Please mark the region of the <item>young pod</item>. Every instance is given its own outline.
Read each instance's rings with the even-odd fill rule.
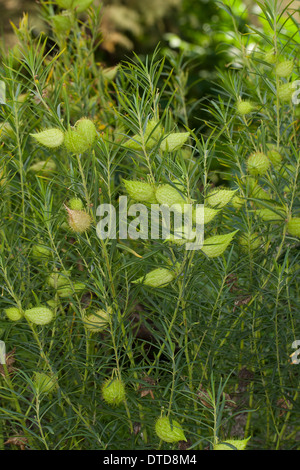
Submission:
[[[45,130],[35,134],[30,134],[38,143],[48,148],[52,149],[61,146],[64,140],[64,134],[60,129],[56,128],[52,128]]]
[[[23,318],[23,314],[21,310],[15,307],[11,307],[7,309],[6,308],[5,313],[6,315],[9,320],[14,321],[18,321]]]
[[[124,382],[118,378],[114,378],[116,379],[107,379],[103,385],[102,388],[102,396],[105,402],[112,406],[119,406],[125,399],[126,395]]]
[[[203,247],[201,249],[205,254],[208,258],[212,258],[217,257],[222,255],[231,242],[233,238],[238,231],[239,230],[237,230],[224,235],[216,235],[205,239]]]
[[[205,202],[212,207],[217,208],[221,208],[225,206],[231,201],[237,190],[233,190],[218,188],[213,188],[215,189],[211,189],[207,195],[206,200]]]
[[[176,420],[172,420],[166,416],[158,418],[155,424],[155,431],[158,437],[165,442],[172,443],[180,441],[185,441],[187,440],[185,436],[184,432],[180,424]]]
[[[24,315],[27,320],[37,325],[45,325],[50,323],[54,318],[54,314],[52,310],[46,307],[40,306],[41,307],[36,307],[25,310]]]
[[[151,287],[158,288],[166,286],[168,284],[173,281],[176,276],[175,272],[165,268],[156,268],[145,275],[134,281],[132,282],[135,283],[141,283],[144,285]]]
[[[268,170],[270,165],[270,161],[269,159],[264,153],[260,152],[256,152],[249,156],[247,163],[248,173],[254,176],[261,176],[265,174]]]

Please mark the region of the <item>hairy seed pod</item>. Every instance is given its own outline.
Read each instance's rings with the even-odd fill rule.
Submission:
[[[152,120],[148,120],[145,133],[145,136],[147,139],[150,138],[154,139],[156,141],[160,139],[162,134],[163,130],[159,122],[160,121],[158,121],[154,119],[150,119]]]
[[[96,140],[97,134],[96,128],[94,122],[87,118],[82,118],[76,122],[74,127],[76,132],[82,136],[87,142],[90,146],[92,146]]]
[[[257,216],[266,222],[282,222],[285,218],[286,214],[284,210],[280,208],[276,207],[276,209],[274,206],[274,211],[270,209],[266,209],[266,208],[256,211]]]
[[[102,396],[106,403],[107,403],[112,406],[119,406],[125,400],[126,396],[125,385],[123,381],[118,378],[114,378],[116,379],[107,379],[103,385],[102,388]]]
[[[163,151],[172,152],[177,150],[181,148],[186,142],[190,135],[189,131],[184,133],[172,133],[165,138],[161,143],[160,148]]]
[[[193,222],[200,225],[209,223],[210,222],[215,218],[220,211],[220,210],[215,209],[208,207],[204,207],[204,218],[202,215],[202,209],[200,206],[199,208],[195,208],[193,211]]]
[[[90,228],[92,222],[92,218],[91,217],[88,213],[82,210],[72,210],[65,206],[66,209],[68,213],[68,223],[70,227],[74,232],[78,233],[82,233],[86,231]]]
[[[237,190],[232,190],[217,188],[213,188],[215,189],[211,189],[207,195],[206,199],[206,203],[213,207],[221,208],[225,206],[231,201]]]
[[[150,138],[146,139],[144,136],[144,144],[143,143],[143,138],[139,135],[135,134],[137,135],[132,136],[128,141],[123,144],[123,146],[129,149],[134,150],[140,151],[143,150],[143,146],[145,145],[146,150],[147,149],[151,149],[156,146],[156,142],[154,139]]]
[[[144,285],[151,287],[158,288],[166,286],[168,284],[173,281],[173,280],[176,276],[175,272],[165,268],[156,268],[145,275],[134,281],[132,282],[135,283],[141,283]]]
[[[184,434],[184,432],[180,424],[176,420],[172,420],[166,416],[158,418],[155,424],[155,431],[158,437],[165,442],[172,443],[180,441],[185,441],[187,440]]]
[[[159,204],[164,204],[169,206],[170,207],[175,204],[183,205],[188,202],[187,201],[187,197],[186,196],[181,194],[177,189],[169,184],[161,184],[157,189],[155,193],[155,196]]]
[[[264,56],[263,55],[263,60],[269,64],[272,65],[276,63],[277,61],[277,55],[275,49],[273,48],[266,52]]]
[[[43,372],[35,372],[33,380],[33,383],[35,391],[40,394],[47,394],[54,390],[54,389],[56,385],[56,381],[54,378],[47,374]]]
[[[131,137],[124,145],[127,148],[134,150],[139,150],[137,151],[143,150],[143,145],[147,149],[152,149],[160,138],[162,133],[162,129],[158,121],[152,119],[147,122],[146,128],[143,136],[136,134]]]
[[[270,161],[266,155],[264,153],[260,152],[256,152],[249,156],[249,157],[247,161],[247,165],[248,171],[251,175],[255,176],[259,175],[260,176],[264,175],[268,170],[270,165]]]
[[[242,440],[233,439],[224,441],[214,446],[213,450],[245,450],[247,444],[250,438],[249,436],[249,438]]]
[[[57,293],[60,298],[64,298],[69,297],[73,295],[79,294],[85,290],[86,290],[86,286],[84,283],[80,282],[73,282],[72,285],[64,285],[60,287],[57,289]]]
[[[117,74],[119,67],[119,65],[115,66],[106,68],[102,68],[101,71],[103,78],[109,81],[113,81],[115,78]]]
[[[245,204],[245,199],[242,197],[238,195],[236,195],[232,198],[231,203],[231,205],[237,210],[241,209]]]
[[[287,224],[287,229],[290,235],[297,237],[300,237],[300,217],[294,217],[290,218]]]
[[[69,274],[70,276],[70,271],[67,271],[63,270],[65,271],[51,273],[47,279],[47,283],[52,287],[56,289],[63,286],[70,285]]]
[[[249,190],[249,197],[255,200],[253,201],[256,207],[265,207],[264,205],[259,202],[262,201],[272,201],[271,195],[258,184],[257,180],[253,177],[248,177],[247,179],[247,183]]]
[[[64,137],[64,144],[66,148],[70,153],[75,154],[81,154],[87,151],[90,147],[90,145],[83,136],[78,133],[74,130],[70,129],[68,129],[65,134]]]
[[[48,247],[41,245],[35,245],[33,248],[31,253],[34,258],[43,260],[50,259],[51,257],[51,249]]]
[[[292,99],[292,97],[295,92],[295,90],[292,83],[286,83],[281,85],[280,85],[278,89],[278,94],[279,100],[285,103],[287,103],[291,101]]]
[[[79,13],[81,13],[88,9],[92,4],[94,0],[73,0],[73,3],[72,8]]]
[[[72,210],[83,210],[84,206],[84,205],[81,199],[79,198],[74,197],[69,200],[69,208]]]
[[[157,201],[155,195],[155,187],[149,183],[141,181],[122,180],[128,193],[130,197],[136,201],[141,202],[156,203]]]
[[[244,100],[239,100],[237,104],[237,113],[243,116],[244,115],[251,113],[255,108],[255,107],[250,101]]]
[[[282,157],[278,150],[277,149],[276,145],[269,144],[267,147],[268,147],[267,155],[272,164],[274,168],[279,168],[281,165],[282,161]]]
[[[207,238],[204,242],[204,244],[202,248],[201,249],[205,254],[208,258],[212,258],[217,257],[222,255],[229,245],[234,237],[238,230],[231,232],[224,235],[218,235]]]
[[[21,310],[15,307],[12,307],[5,310],[5,313],[8,319],[12,321],[18,321],[23,318],[23,314]]]
[[[53,29],[57,31],[59,33],[65,33],[69,32],[72,27],[73,23],[72,17],[68,14],[64,14],[60,15],[55,15],[50,18],[52,20],[53,24]]]
[[[94,313],[89,314],[84,317],[84,324],[87,329],[92,332],[100,332],[106,329],[110,322],[111,317],[112,313],[112,309],[110,306],[106,311],[104,310],[99,310]]]
[[[46,147],[52,149],[61,146],[64,140],[64,133],[59,129],[55,128],[52,128],[45,130],[35,134],[30,134],[37,142]]]
[[[72,6],[74,0],[55,0],[57,5],[61,8],[66,9],[70,9]]]
[[[56,168],[56,164],[52,159],[44,161],[39,161],[34,164],[30,166],[28,171],[32,172],[36,174],[46,175],[50,175],[51,173],[55,172]]]
[[[41,307],[36,307],[25,310],[24,315],[27,320],[35,324],[40,325],[45,325],[49,323],[54,319],[54,315],[53,311],[46,307],[40,306]]]
[[[276,75],[279,77],[284,78],[288,77],[292,74],[294,66],[294,62],[291,60],[287,60],[280,62],[276,65],[275,70]]]

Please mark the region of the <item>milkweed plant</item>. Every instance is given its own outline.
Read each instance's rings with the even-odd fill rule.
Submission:
[[[109,68],[99,58],[101,8],[94,5],[92,0],[57,0],[38,2],[45,29],[37,35],[26,14],[13,28],[17,44],[9,50],[2,44],[1,81],[5,96],[0,109],[0,192],[1,196],[0,255],[1,299],[0,338],[6,345],[6,356],[0,367],[0,448],[44,450],[117,449],[208,449],[212,450],[299,449],[299,367],[293,346],[299,339],[299,240],[300,234],[299,171],[300,82],[299,73],[299,27],[296,12],[277,1],[257,2],[258,20],[240,33],[233,0],[217,3],[233,22],[229,43],[218,46],[231,57],[225,68],[218,71],[207,100],[189,101],[189,57],[182,53],[163,53],[158,47],[151,56],[141,59],[137,55]],[[204,224],[204,240],[200,249],[186,250],[186,244],[193,240],[189,232],[177,237],[176,230],[165,238],[151,238],[151,219],[147,235],[132,211],[147,210],[154,204],[165,207],[190,205],[193,224]],[[128,209],[127,224],[136,222],[137,237],[121,237],[121,220],[115,219],[115,236],[99,237],[99,205],[117,206],[125,195]],[[189,127],[191,116],[199,127]]]

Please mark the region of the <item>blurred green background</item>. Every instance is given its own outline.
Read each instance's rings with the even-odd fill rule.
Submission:
[[[170,66],[177,67],[177,77],[180,69],[183,87],[188,91],[187,101],[207,99],[210,94],[214,94],[214,82],[216,78],[217,68],[224,69],[233,61],[236,51],[231,32],[233,27],[230,17],[223,7],[231,4],[238,28],[242,32],[247,32],[247,24],[252,23],[261,28],[257,18],[260,10],[253,0],[225,0],[221,2],[214,0],[94,0],[95,7],[102,5],[100,12],[102,43],[97,54],[97,60],[101,62],[106,66],[111,66],[131,56],[134,50],[143,59],[146,54],[151,54],[159,43],[161,53],[169,57]],[[33,32],[36,36],[43,30],[47,35],[47,27],[40,16],[41,10],[38,6],[38,0],[0,0],[0,28],[7,48],[11,48],[15,40],[10,20],[17,24],[22,16],[23,12],[28,12]],[[292,1],[282,0],[282,5],[290,4],[291,11],[298,8],[300,4],[299,0]],[[185,65],[189,62],[189,77],[185,76]],[[177,59],[184,56],[183,60]]]

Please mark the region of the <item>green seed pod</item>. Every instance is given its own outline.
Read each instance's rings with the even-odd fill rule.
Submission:
[[[260,152],[255,152],[248,158],[247,163],[248,172],[252,175],[256,176],[257,175],[263,176],[268,170],[270,165],[270,161],[266,155],[264,153]]]
[[[169,417],[165,416],[158,419],[155,424],[155,431],[158,437],[165,442],[172,443],[180,441],[185,441],[187,440],[184,434],[184,432],[181,426],[177,421],[173,420],[171,421]]]
[[[123,180],[126,190],[128,193],[130,197],[131,197],[136,201],[141,202],[156,203],[157,201],[155,195],[155,187],[152,185],[146,182],[141,181],[137,181]]]
[[[92,222],[92,218],[91,217],[87,212],[80,210],[72,210],[65,206],[68,213],[68,223],[70,227],[74,232],[78,233],[82,233],[86,231],[90,228]]]
[[[8,319],[12,321],[18,321],[23,318],[23,314],[21,310],[15,307],[12,307],[5,310],[5,313]]]
[[[83,137],[91,148],[92,144],[93,145],[96,139],[97,135],[97,133],[95,125],[92,121],[86,118],[82,118],[76,122],[74,128],[75,126],[75,131]]]
[[[24,315],[27,320],[35,324],[40,325],[45,325],[49,323],[54,320],[54,315],[53,311],[46,307],[41,306],[25,310]]]
[[[73,282],[72,287],[70,284],[66,286],[62,286],[57,289],[57,293],[60,298],[64,298],[69,297],[75,294],[78,294],[86,290],[86,286],[84,283],[80,282]]]
[[[113,81],[115,78],[117,74],[119,67],[119,65],[115,66],[106,68],[102,68],[101,71],[103,78],[109,81]]]
[[[79,13],[81,13],[88,9],[92,4],[94,0],[73,0],[73,6],[72,6],[74,10],[75,10]]]
[[[192,242],[195,238],[196,234],[192,229],[192,227],[188,224],[184,224],[186,225],[181,225],[177,227],[175,225],[174,229],[174,233],[169,235],[169,237],[165,239],[165,241],[171,243],[181,246],[188,242]]]
[[[69,202],[69,208],[72,210],[83,210],[84,206],[84,205],[81,199],[79,198],[73,197],[75,198],[71,198]]]
[[[59,306],[59,302],[56,300],[51,299],[46,302],[49,307],[54,310],[58,308]]]
[[[210,190],[208,194],[206,199],[206,203],[213,207],[216,207],[221,208],[225,206],[231,201],[237,190],[231,190],[215,188],[211,190]]]
[[[270,194],[258,185],[258,183],[256,179],[252,177],[248,177],[247,179],[247,183],[249,190],[249,196],[251,199],[255,199],[254,204],[259,207],[261,207],[259,206],[266,207],[259,203],[260,200],[265,201],[272,201]]]
[[[181,148],[186,142],[190,135],[189,131],[184,133],[173,133],[169,135],[161,142],[160,149],[163,151],[173,152]]]
[[[69,274],[70,276],[70,271],[63,271],[61,272],[53,272],[47,279],[47,283],[52,287],[56,289],[63,286],[70,285]]]
[[[267,155],[272,164],[274,168],[279,168],[281,165],[282,161],[282,157],[278,150],[277,149],[276,145],[268,145],[268,149]]]
[[[119,379],[120,378],[116,378],[114,379],[107,379],[103,385],[102,388],[102,396],[105,401],[106,402],[110,405],[112,406],[116,406],[120,405],[124,401],[126,397],[125,386],[124,382]]]
[[[173,280],[176,276],[175,272],[165,268],[156,268],[148,273],[144,276],[132,282],[135,283],[143,283],[143,285],[149,286],[151,287],[158,288],[166,286],[168,284],[173,281]]]
[[[275,64],[277,61],[277,57],[275,49],[274,48],[266,52],[263,58],[264,61],[271,65]]]
[[[279,173],[282,177],[283,178],[289,181],[291,177],[292,178],[294,179],[296,170],[296,167],[293,165],[287,164],[289,165],[285,165],[281,168]]]
[[[269,222],[282,222],[287,214],[281,209],[279,208],[273,209],[277,211],[275,212],[272,210],[264,208],[264,209],[259,210],[256,212],[259,218],[260,218],[264,221]]]
[[[89,145],[84,137],[79,134],[75,131],[71,129],[70,129],[68,130],[67,130],[64,136],[64,144],[66,148],[70,153],[75,154],[81,154],[88,150],[90,146]]]
[[[146,127],[145,136],[147,139],[150,138],[154,139],[156,141],[160,139],[162,135],[163,130],[159,122],[160,121],[154,120],[156,119],[152,119],[150,120],[149,120]]]
[[[300,217],[291,217],[287,224],[287,229],[290,235],[297,237],[300,237]]]
[[[50,159],[50,160],[36,162],[36,163],[30,166],[28,171],[30,171],[36,174],[46,175],[50,175],[51,173],[55,172],[56,168],[56,165],[54,161]]]
[[[227,440],[219,444],[216,444],[213,449],[214,450],[245,450],[247,444],[250,438],[249,436],[249,438],[242,440],[233,439],[231,440]]]
[[[64,9],[70,9],[72,6],[74,0],[55,0],[57,5],[61,8]]]
[[[68,14],[64,14],[60,15],[55,15],[51,17],[52,23],[53,21],[53,29],[60,33],[66,33],[70,31],[72,27],[73,23],[73,21],[70,15]]]
[[[240,100],[237,104],[237,113],[243,116],[244,115],[251,113],[255,108],[255,106],[249,101],[244,100]]]
[[[162,129],[158,121],[152,119],[147,122],[146,128],[143,137],[139,134],[136,134],[129,139],[124,145],[127,148],[139,151],[143,149],[143,141],[146,149],[152,149],[160,138],[162,133]]]
[[[245,199],[243,197],[236,195],[232,198],[231,202],[232,206],[237,210],[241,209],[245,204]]]
[[[263,241],[260,236],[256,233],[248,233],[248,232],[240,235],[237,240],[243,252],[255,251],[261,247]]]
[[[112,308],[108,307],[107,311],[103,310],[98,310],[97,312],[90,314],[86,315],[84,319],[84,324],[87,329],[92,332],[100,332],[106,329],[109,325],[112,313]]]
[[[64,134],[60,129],[54,128],[53,128],[34,134],[30,134],[37,142],[46,147],[52,149],[61,146],[64,140]]]
[[[239,230],[237,230],[230,233],[223,235],[218,235],[207,238],[204,242],[204,246],[200,249],[205,253],[207,257],[212,258],[222,255],[231,242],[233,238],[238,231]]]
[[[128,141],[123,144],[123,146],[129,149],[140,151],[143,149],[143,139],[137,134],[133,136]],[[148,140],[144,138],[144,142],[146,150],[147,149],[151,149],[156,146],[156,142],[154,139],[150,138]]]
[[[56,380],[47,374],[42,372],[35,372],[33,383],[35,391],[40,394],[43,393],[43,394],[47,394],[54,390],[56,386]]]
[[[50,248],[40,245],[35,245],[33,248],[31,253],[34,258],[39,259],[44,259],[44,260],[52,258],[51,257],[51,252]]]
[[[294,62],[291,60],[285,60],[285,61],[278,63],[275,68],[275,72],[278,77],[280,77],[284,78],[288,77],[292,74],[294,66]]]
[[[220,211],[220,210],[215,209],[208,207],[204,207],[204,217],[202,217],[202,208],[195,208],[193,211],[193,222],[202,225],[202,224],[206,224],[212,221]]]
[[[165,204],[169,206],[170,207],[175,204],[178,204],[183,205],[188,202],[186,196],[182,195],[177,189],[169,184],[163,184],[158,187],[155,193],[156,198],[159,204]]]
[[[92,121],[86,118],[83,118],[76,122],[74,128],[69,128],[66,132],[64,136],[64,143],[67,150],[72,153],[76,154],[80,154],[85,152],[91,148],[95,142],[97,135],[96,127]]]
[[[287,83],[279,86],[278,90],[278,94],[279,100],[285,103],[290,102],[292,99],[292,97],[295,92],[295,90],[292,83]]]

